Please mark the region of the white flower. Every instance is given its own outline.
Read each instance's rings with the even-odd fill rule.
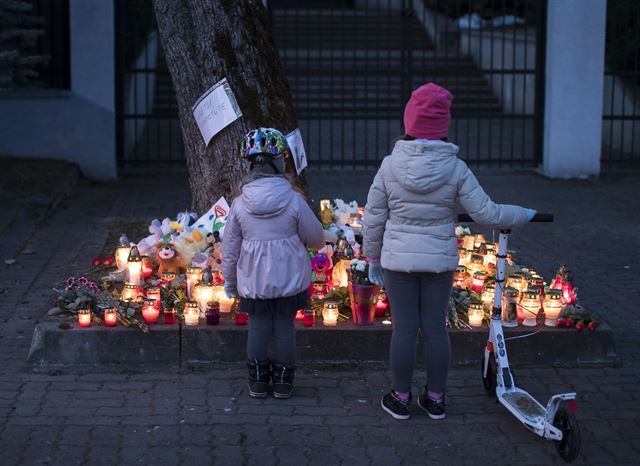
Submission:
[[[366,262],[364,261],[357,261],[356,269],[357,271],[364,272],[366,267]]]

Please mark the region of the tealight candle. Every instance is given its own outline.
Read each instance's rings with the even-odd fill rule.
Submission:
[[[544,303],[544,307],[545,325],[548,326],[553,327],[557,326],[557,320],[561,312],[563,306],[562,301],[562,290],[550,290],[545,294]]]
[[[190,267],[186,269],[187,289],[187,296],[190,300],[192,297],[192,291],[194,286],[201,281],[203,272],[201,267]]]
[[[121,295],[121,300],[124,301],[135,301],[138,297],[138,293],[137,288],[138,288],[135,284],[131,283],[125,283]]]
[[[505,327],[516,327],[518,324],[518,311],[519,291],[515,288],[508,287],[504,290],[502,302],[502,325]]]
[[[481,327],[484,317],[484,307],[482,303],[470,303],[468,313],[468,318],[469,324],[473,327]]]
[[[323,326],[336,326],[339,312],[339,307],[337,302],[333,301],[326,301],[324,304],[322,313],[323,319]]]
[[[197,326],[199,322],[200,312],[199,307],[197,302],[193,301],[187,301],[185,305],[184,312],[184,321],[186,326]]]
[[[81,327],[90,327],[91,323],[91,310],[89,309],[82,309],[78,310],[78,325]]]
[[[540,294],[534,290],[528,290],[523,293],[520,305],[522,309],[524,318],[523,325],[528,326],[535,326],[538,313],[540,309]]]
[[[314,325],[315,319],[315,314],[313,310],[314,309],[305,309],[303,312],[303,323],[304,327],[311,327]]]
[[[117,312],[116,308],[112,307],[109,307],[104,309],[104,325],[110,327],[115,327],[117,323]]]

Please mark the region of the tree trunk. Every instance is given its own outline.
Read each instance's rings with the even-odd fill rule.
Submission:
[[[153,0],[156,18],[163,48],[176,93],[194,210],[203,214],[222,195],[230,201],[238,193],[240,181],[248,170],[248,164],[238,156],[242,135],[257,126],[274,127],[286,134],[297,127],[297,119],[293,108],[291,94],[272,35],[266,11],[261,0]],[[243,116],[214,136],[209,145],[205,145],[191,110],[192,106],[203,93],[222,78],[226,78],[235,95]],[[305,189],[304,179],[296,176],[290,157],[287,163],[287,171],[293,171],[295,184]]]

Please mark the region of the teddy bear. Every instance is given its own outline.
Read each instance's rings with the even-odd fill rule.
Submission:
[[[156,259],[159,267],[157,272],[160,276],[165,272],[172,272],[176,274],[180,273],[186,266],[184,261],[171,243],[162,243],[157,246]]]
[[[181,233],[177,236],[173,237],[171,241],[174,246],[176,251],[181,257],[186,264],[190,264],[196,254],[204,252],[208,245],[206,239],[206,234],[200,229],[197,228],[190,231]]]
[[[164,218],[161,223],[158,219],[154,219],[149,226],[150,235],[142,239],[137,245],[141,255],[153,255],[157,244],[163,241],[167,241],[174,230],[171,226],[171,222],[169,218]]]

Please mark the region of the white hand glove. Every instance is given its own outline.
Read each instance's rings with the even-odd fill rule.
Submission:
[[[369,264],[368,275],[369,281],[374,284],[381,286],[384,286],[383,270],[380,263],[376,262],[370,262]]]
[[[537,213],[537,211],[532,209],[526,209],[527,213],[528,221],[531,221],[533,218]]]

